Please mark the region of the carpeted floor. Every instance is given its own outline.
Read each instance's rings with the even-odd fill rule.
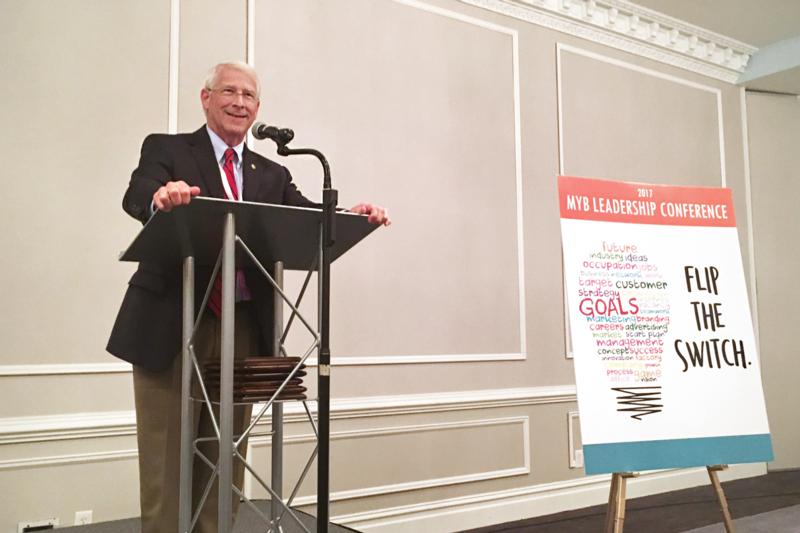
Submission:
[[[140,533],[140,522],[138,518],[105,522],[84,526],[78,526],[60,529],[74,533]],[[266,531],[265,523],[247,505],[242,505],[233,529],[233,533],[250,533]],[[300,533],[304,530],[288,515],[281,522],[283,533]],[[309,531],[316,531],[316,522],[313,516],[294,509],[297,516]],[[357,530],[334,524],[330,524],[329,533],[350,533]],[[269,504],[264,501],[259,501],[255,503],[262,512],[267,513]]]
[[[800,505],[799,505],[741,518],[734,520],[734,524],[735,530],[739,533],[767,533],[788,532],[795,533],[800,532]],[[726,533],[722,523],[691,530],[683,533]]]
[[[762,476],[723,483],[732,517],[737,521],[737,533],[768,531],[772,533],[800,533],[800,474],[800,470],[781,472],[775,472]],[[626,508],[625,531],[629,533],[678,533],[722,523],[722,516],[711,483],[707,485],[658,495],[629,499]],[[598,533],[604,530],[606,505],[592,507],[470,530],[469,533]],[[702,533],[715,533],[724,529],[702,529]],[[768,512],[779,509],[785,511],[771,516]],[[788,529],[779,529],[786,525],[786,519],[793,525]],[[762,526],[768,529],[757,529]]]

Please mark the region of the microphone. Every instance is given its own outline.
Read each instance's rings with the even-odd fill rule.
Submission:
[[[278,128],[273,126],[269,126],[262,122],[256,122],[252,127],[251,132],[255,138],[261,140],[269,138],[281,147],[287,144],[293,139],[294,135],[293,130],[286,128]]]

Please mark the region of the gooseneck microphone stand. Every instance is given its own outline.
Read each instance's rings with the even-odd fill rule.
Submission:
[[[335,215],[338,199],[338,192],[332,188],[329,164],[324,155],[318,150],[306,148],[294,149],[285,146],[294,138],[290,130],[281,130],[289,134],[273,140],[278,144],[277,153],[282,156],[299,155],[311,155],[319,160],[323,169],[322,210],[320,252],[321,256],[318,275],[320,306],[319,315],[320,341],[318,354],[318,421],[319,443],[317,483],[317,533],[327,533],[330,518],[329,507],[329,495],[330,491],[329,476],[330,431],[330,359],[329,336],[330,314],[330,268],[332,256],[332,247],[335,241]]]

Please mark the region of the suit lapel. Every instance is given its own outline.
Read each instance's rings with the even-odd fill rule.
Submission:
[[[262,185],[262,179],[259,166],[253,153],[245,146],[243,152],[243,164],[242,168],[243,176],[243,185],[244,193],[243,200],[248,201],[258,201],[260,189]]]
[[[220,175],[219,165],[215,159],[212,145],[205,126],[204,126],[192,134],[190,142],[192,148],[192,152],[202,176],[201,176],[205,185],[204,194],[216,198],[226,198],[226,194],[223,188]]]

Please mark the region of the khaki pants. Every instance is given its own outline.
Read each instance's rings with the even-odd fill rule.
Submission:
[[[153,372],[134,366],[133,371],[139,455],[140,493],[142,533],[176,533],[178,529],[181,412],[181,377],[182,357],[179,353],[169,368],[161,372]],[[236,304],[235,333],[235,359],[258,355],[258,331],[256,322],[249,311],[250,304]],[[220,357],[220,320],[207,310],[202,320],[194,342],[195,354],[201,367],[208,361],[218,361]],[[215,480],[193,532],[212,533],[217,531],[218,485]],[[212,470],[195,455],[193,467],[193,516]],[[196,435],[206,437],[215,436],[210,417],[204,404],[193,402],[194,426]],[[238,435],[246,428],[251,416],[251,406],[235,406],[234,412],[233,434]],[[217,462],[217,442],[206,442],[197,446],[211,462]],[[233,458],[233,478],[236,486],[242,490],[244,469],[240,460]],[[194,397],[202,397],[196,379],[193,375]],[[239,498],[232,492],[234,518],[239,505]],[[246,457],[246,439],[238,449]]]

